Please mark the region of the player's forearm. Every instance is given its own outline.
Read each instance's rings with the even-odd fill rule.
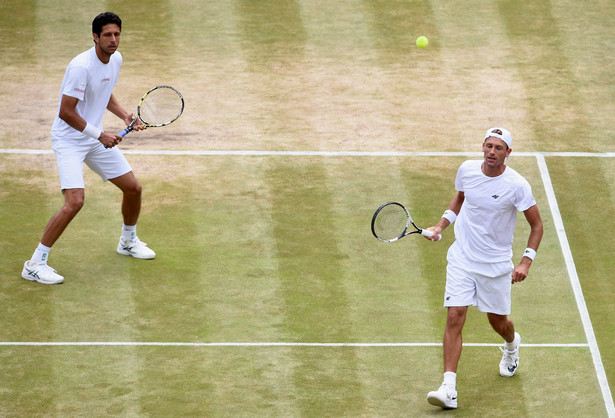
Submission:
[[[541,228],[536,228],[536,231],[533,227],[532,229],[527,243],[527,248],[529,248],[533,249],[537,251],[541,241],[543,233],[542,226],[539,227]]]
[[[531,265],[535,257],[542,238],[543,233],[543,229],[542,222],[539,223],[531,224],[531,230],[530,235],[528,239],[526,250],[525,249],[519,265],[524,265],[528,270]]]
[[[60,105],[58,116],[65,122],[70,126],[79,131],[83,131],[87,124],[87,121],[82,118],[76,110],[76,106],[79,100],[70,96],[63,95]]]
[[[70,126],[79,131],[83,131],[85,128],[87,123],[76,111],[68,109],[64,109],[60,108],[59,117]]]
[[[530,226],[530,234],[527,243],[527,247],[537,251],[543,236],[543,223],[538,210],[537,206],[533,206],[532,208],[528,209],[525,213],[526,218]]]

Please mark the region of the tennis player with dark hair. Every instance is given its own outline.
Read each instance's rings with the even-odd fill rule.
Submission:
[[[61,88],[58,112],[51,131],[52,145],[57,161],[61,188],[65,201],[63,207],[49,220],[40,242],[31,259],[25,262],[22,272],[22,278],[46,284],[63,283],[63,277],[47,264],[50,249],[83,206],[85,197],[83,171],[84,162],[105,181],[110,181],[122,191],[123,197],[121,209],[124,224],[117,249],[118,253],[142,259],[153,259],[156,254],[137,238],[136,227],[141,207],[142,187],[124,156],[116,146],[122,140],[121,136],[103,130],[102,123],[104,112],[108,110],[129,125],[135,116],[122,107],[112,93],[118,79],[123,56],[118,52],[122,22],[118,16],[110,12],[98,14],[92,23],[93,47],[74,58],[67,67]],[[137,126],[135,130],[144,128]]]
[[[447,272],[444,305],[448,310],[443,341],[444,373],[443,383],[437,391],[429,392],[427,399],[429,403],[447,409],[457,409],[456,373],[462,349],[462,331],[466,318],[468,306],[475,305],[479,311],[486,313],[491,326],[504,340],[499,370],[502,377],[513,377],[519,364],[519,350],[521,338],[508,316],[511,310],[511,288],[513,283],[525,280],[543,235],[543,223],[529,184],[526,179],[505,164],[511,152],[512,137],[505,128],[492,128],[486,132],[482,148],[484,159],[466,161],[459,167],[455,182],[457,192],[437,225],[430,228],[435,236],[427,238],[433,241],[448,226],[454,222],[455,240],[447,252]],[[523,212],[531,229],[524,254],[516,268],[512,261],[512,252],[513,237],[518,210]]]

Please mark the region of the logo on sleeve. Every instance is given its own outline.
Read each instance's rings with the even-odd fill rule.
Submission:
[[[85,94],[86,84],[87,83],[80,82],[78,86],[73,88],[73,90],[79,93],[84,94]]]

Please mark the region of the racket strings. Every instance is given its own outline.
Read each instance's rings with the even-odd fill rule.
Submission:
[[[379,212],[374,222],[374,231],[376,235],[382,239],[387,240],[393,239],[402,235],[408,227],[408,216],[405,210],[401,207],[397,205],[389,205],[382,208]]]
[[[143,99],[139,109],[139,115],[144,123],[154,125],[161,125],[170,123],[179,117],[183,110],[183,101],[180,95],[174,89],[168,88],[158,88],[148,93]]]

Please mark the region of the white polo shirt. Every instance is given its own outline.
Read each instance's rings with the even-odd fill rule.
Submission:
[[[481,169],[483,160],[470,160],[463,163],[458,170],[455,182],[455,189],[464,193],[465,199],[454,225],[455,238],[459,248],[469,260],[480,263],[495,263],[511,260],[514,230],[518,211],[525,211],[536,204],[530,185],[524,177],[508,166],[502,174],[496,177],[486,176]]]
[[[100,61],[96,54],[95,47],[94,47],[76,56],[69,64],[65,73],[60,92],[60,104],[63,95],[65,95],[79,99],[76,109],[77,113],[87,122],[103,130],[102,120],[114,87],[118,83],[120,69],[122,62],[122,55],[117,51],[111,55],[109,63],[105,64]],[[52,128],[51,133],[53,140],[75,140],[82,141],[89,140],[99,142],[70,126],[57,115]]]

